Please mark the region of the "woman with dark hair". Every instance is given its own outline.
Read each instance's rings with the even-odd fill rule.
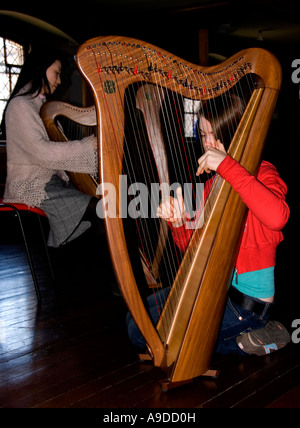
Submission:
[[[62,142],[50,141],[39,113],[43,104],[55,91],[61,83],[62,61],[59,54],[46,49],[39,51],[34,51],[27,57],[15,88],[6,108],[5,115],[5,123],[7,146],[7,176],[4,197],[4,202],[21,203],[31,206],[39,207],[45,211],[49,220],[50,230],[48,242],[49,246],[57,247],[74,239],[90,228],[92,222],[102,232],[103,226],[101,221],[96,215],[96,204],[98,200],[75,189],[71,183],[65,171],[78,172],[93,174],[97,173],[97,141],[93,135],[76,141]]]
[[[206,102],[201,110],[199,118],[199,130],[204,153],[198,160],[197,176],[205,173],[213,173],[212,177],[206,181],[204,192],[206,198],[214,181],[216,171],[237,192],[249,209],[230,290],[217,345],[217,352],[225,354],[232,353],[263,355],[284,346],[289,340],[289,334],[279,322],[268,322],[275,292],[274,270],[276,262],[276,248],[283,239],[282,230],[289,218],[289,209],[285,199],[287,188],[274,166],[267,162],[262,162],[257,177],[250,174],[226,152],[234,135],[245,108],[242,100],[233,95]],[[168,222],[171,228],[173,240],[183,253],[186,249],[193,233],[189,227],[190,219],[185,209],[181,188],[177,192],[177,198],[170,197],[169,201],[163,201],[157,211],[157,215]],[[129,314],[127,319],[129,336],[139,348],[145,345],[142,337]],[[155,322],[158,321],[158,311],[155,305],[155,300],[150,296],[149,301],[150,311]],[[196,217],[202,215],[199,208]]]

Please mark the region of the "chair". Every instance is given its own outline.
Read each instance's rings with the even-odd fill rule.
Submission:
[[[37,207],[30,207],[24,204],[10,203],[3,203],[3,201],[0,197],[0,212],[13,212],[18,220],[23,239],[28,260],[35,289],[37,298],[40,303],[41,298],[36,272],[34,266],[29,243],[27,236],[28,232],[25,232],[25,226],[22,217],[22,213],[33,213],[37,215],[45,249],[47,257],[52,278],[54,277],[52,266],[48,250],[43,228],[41,220],[41,216],[47,217],[44,211]]]

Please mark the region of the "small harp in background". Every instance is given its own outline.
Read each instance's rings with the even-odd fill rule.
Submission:
[[[43,105],[40,113],[50,139],[53,141],[64,141],[80,139],[89,134],[96,127],[97,123],[95,108],[94,106],[83,108],[85,107],[79,107],[60,101],[52,101]],[[82,192],[96,196],[96,192],[98,181],[96,177],[93,177],[87,174],[70,172],[69,175],[74,185]]]
[[[154,183],[192,183],[192,195],[197,185],[194,180],[200,144],[193,133],[194,119],[210,103],[210,115],[217,115],[213,101],[230,93],[244,99],[246,108],[238,123],[232,126],[229,154],[254,175],[258,169],[264,144],[281,84],[281,69],[276,59],[267,51],[256,49],[242,51],[220,65],[208,68],[196,66],[148,43],[124,37],[100,37],[88,41],[79,48],[76,56],[78,68],[91,87],[95,101],[99,150],[99,181],[114,186],[115,193],[106,197],[106,202],[115,204],[115,215],[105,218],[107,236],[114,270],[127,305],[148,346],[154,365],[161,367],[167,374],[167,385],[172,386],[191,379],[207,372],[217,337],[243,226],[247,210],[237,194],[217,175],[204,206],[202,227],[196,228],[184,256],[175,248],[164,222],[154,217],[153,210],[167,195],[160,192],[153,195]],[[148,293],[156,293],[159,287],[170,290],[157,324],[152,323],[144,300]],[[192,132],[186,128],[190,121]]]

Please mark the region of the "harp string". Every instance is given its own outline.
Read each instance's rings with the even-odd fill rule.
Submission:
[[[231,141],[237,129],[239,123],[242,117],[242,114],[239,114],[239,117],[234,120],[228,116],[226,119],[228,125],[231,129],[230,130],[230,139]],[[216,101],[213,99],[211,102],[212,106],[212,110],[210,113],[210,120],[212,120],[212,116],[214,116],[218,117],[218,111],[216,105]],[[238,83],[235,89],[240,92],[239,95],[240,98],[244,99],[243,94],[244,93],[240,91],[242,86]],[[208,201],[213,201],[211,202],[205,206],[206,211],[211,211],[211,209],[210,205],[213,205],[214,201],[211,197]],[[225,106],[225,111],[228,111],[230,106],[227,98],[223,97],[228,104],[229,105]],[[221,133],[220,139],[223,140],[223,137]],[[206,103],[206,107],[207,105],[209,103]],[[253,86],[252,84],[252,88],[253,90]],[[234,97],[233,100],[235,100]],[[250,78],[249,81],[251,80]]]
[[[155,152],[155,145],[158,142],[151,139],[153,133],[150,128],[153,126],[157,125],[157,117],[154,117],[153,123],[151,123],[151,116],[156,114],[152,110],[150,118],[147,114],[144,118],[146,123],[146,127],[148,131],[148,135],[150,138],[149,142],[153,153]],[[161,171],[161,167],[158,163],[156,158],[154,156],[154,160],[159,180],[159,184],[167,181],[169,185],[169,174],[165,171]],[[144,103],[147,96],[146,90],[147,92],[146,86],[142,86],[141,91],[144,95],[142,99]],[[152,92],[154,97],[161,97],[161,91],[160,90]],[[160,98],[156,100],[156,107],[159,108],[162,104],[162,99]],[[155,175],[152,170],[148,182],[151,178]],[[157,233],[159,233],[160,226],[157,224]],[[164,244],[159,241],[158,242],[158,247]],[[158,250],[163,251],[163,247]],[[164,96],[164,100],[168,98]],[[144,150],[144,145],[141,149]],[[145,146],[147,150],[148,145]],[[141,124],[137,124],[138,127]],[[151,200],[148,202],[151,204]],[[146,110],[146,107],[143,108]],[[166,119],[169,120],[169,118]],[[150,207],[153,208],[155,207]]]
[[[174,122],[170,128],[171,130],[172,128],[176,130],[176,125],[177,123],[177,128],[179,128],[179,133],[176,134],[168,137],[170,140],[176,142],[176,141],[181,142],[181,144],[184,149],[185,156],[186,158],[186,148],[184,143],[183,132],[181,124],[185,123],[183,122],[184,117],[179,117],[178,110],[176,109],[176,115],[174,116],[167,115],[163,115],[164,120],[170,124],[170,122]],[[179,96],[175,93],[177,92],[172,92],[172,97],[167,96],[167,102],[171,105],[172,101],[176,108],[176,101],[174,104],[174,96],[178,97]],[[171,268],[173,264],[176,268],[175,270],[177,270],[179,265],[179,260],[174,261],[174,258],[172,254],[172,260],[173,258],[172,264],[170,262],[169,264],[169,268]],[[173,160],[173,163],[178,165],[180,162],[181,158],[175,151],[176,157],[176,161]],[[181,182],[183,183],[187,181],[187,179],[181,178]],[[161,81],[157,81],[156,83],[157,85],[161,85]],[[191,173],[189,169],[189,176],[191,182]],[[173,97],[173,100],[170,99]],[[158,295],[161,296],[161,294]],[[173,118],[175,117],[176,119]],[[170,319],[171,321],[171,316]]]
[[[165,119],[165,123],[168,123],[167,130],[167,138],[172,144],[171,156],[172,164],[176,165],[176,169],[179,170],[179,181],[182,185],[188,182],[192,182],[191,171],[187,161],[187,148],[185,144],[184,131],[184,113],[182,108],[178,110],[178,106],[182,104],[182,97],[177,93],[176,88],[175,81],[171,80],[173,84],[168,92],[167,99],[168,108],[164,111],[167,111],[167,118]],[[178,256],[178,252],[175,252],[175,257],[171,253],[172,261],[168,266],[173,273],[169,278],[174,278],[176,272],[177,272],[180,265],[180,261]],[[159,80],[155,83],[159,85],[162,84],[161,79],[159,74]],[[168,114],[173,108],[174,114]],[[165,118],[166,113],[163,113],[163,117]],[[188,176],[184,175],[187,170]],[[170,285],[173,282],[169,281]]]
[[[155,295],[158,313],[160,311],[160,307],[161,307],[165,304],[162,300],[162,294],[160,293],[156,293],[155,293],[154,289],[153,292]],[[169,114],[165,114],[163,115],[164,121],[169,123],[172,119]],[[173,255],[171,255],[171,260],[169,256],[169,263],[168,263],[170,267],[176,264],[174,260]],[[152,180],[151,179],[155,175],[152,170],[151,173],[149,177],[148,178],[148,182]],[[145,238],[147,242],[150,241],[151,243],[151,237],[149,233],[148,232],[148,236]],[[141,159],[146,157],[148,155],[143,152],[142,152]],[[142,151],[144,150],[144,145],[138,145],[138,146],[141,150]],[[154,146],[152,145],[156,143],[154,141],[150,141],[150,146]],[[135,93],[132,94],[134,95],[130,98],[133,100],[135,99]],[[147,230],[143,231],[143,235],[147,235]],[[151,126],[151,123],[146,124],[148,128]],[[136,125],[137,127],[142,126],[140,125],[142,124],[138,123]],[[159,101],[158,105],[162,105],[161,101]],[[140,89],[143,91],[144,86]],[[146,118],[146,123],[147,121],[150,118]],[[160,86],[160,82],[158,82],[158,86]],[[166,99],[168,103],[168,95]],[[148,146],[146,144],[146,150]],[[157,166],[156,164],[156,169],[158,169]],[[144,96],[145,100],[146,96]],[[157,92],[154,93],[157,94]],[[146,172],[149,173],[149,171]],[[160,182],[162,181],[161,179]],[[158,229],[157,232],[158,234]]]
[[[126,166],[128,170],[128,165],[123,165],[123,154],[122,156],[123,148],[123,144],[126,145],[126,139],[125,130],[120,128],[116,129],[114,125],[116,123],[123,123],[123,114],[125,106],[124,100],[117,84],[116,86],[116,92],[114,98],[109,94],[102,92],[102,97],[105,108],[108,115],[108,120],[111,128],[113,132],[113,141],[110,142],[115,145],[118,157],[118,159],[112,159],[112,162],[120,162],[122,165],[122,172],[124,176],[126,173]],[[92,47],[93,57],[95,62],[95,66],[97,70],[98,76],[100,83],[100,87],[105,87],[105,83],[102,78],[102,69],[106,68],[105,58],[99,58],[99,62],[96,53]],[[110,55],[109,47],[105,44],[105,48]],[[128,194],[128,182],[127,185],[127,196]],[[140,234],[138,226],[137,228],[138,233]],[[143,240],[139,239],[142,245],[143,245],[142,241]],[[119,104],[122,107],[119,110]],[[132,163],[130,159],[129,160],[131,163],[131,167],[132,167]],[[133,172],[135,169],[131,168]],[[122,74],[120,78],[123,78]],[[129,161],[126,159],[126,163]],[[145,251],[143,248],[143,254]],[[114,64],[111,62],[112,66]],[[117,121],[117,116],[119,121]],[[135,219],[136,223],[138,221]]]
[[[143,166],[142,171],[146,182],[151,182],[151,176],[153,181],[155,175],[152,164],[150,163],[145,164],[144,159],[149,159],[151,146],[153,153],[154,151],[153,145],[154,147],[155,142],[150,139],[150,147],[147,144],[145,146],[141,141],[141,144],[137,144],[139,159],[139,164]],[[149,254],[154,254],[155,249],[152,244],[152,240],[149,232],[145,224],[141,221],[140,227],[143,231],[138,233],[140,236],[143,235],[147,246],[148,247],[143,249],[143,255],[144,259],[149,259]],[[132,123],[133,132],[137,129],[142,130],[142,140],[143,142],[147,140],[147,136],[145,130],[143,126],[143,121],[137,115],[131,116],[130,114],[130,119]],[[136,95],[137,91],[131,86],[131,92],[129,97],[126,97],[126,99],[130,105],[129,112],[134,111],[136,106]],[[146,98],[146,94],[144,91],[145,86],[138,82],[138,90],[145,96],[141,97],[143,103]],[[151,125],[151,117],[145,116],[145,125],[148,130]],[[156,159],[154,158],[156,165],[156,171],[158,176],[162,176],[163,174],[156,162]],[[132,164],[130,153],[128,157],[131,164]],[[158,227],[156,225],[156,232],[159,233]],[[138,142],[138,135],[134,137]],[[148,200],[148,205],[149,203],[151,207],[151,200]],[[162,103],[158,100],[158,105]],[[148,137],[152,135],[148,132]],[[159,180],[160,182],[162,177],[159,177]],[[144,105],[144,111],[146,108]],[[156,120],[153,121],[155,124]],[[154,94],[157,95],[157,92]],[[149,215],[149,211],[147,214]]]
[[[136,222],[138,233],[140,243],[144,257],[146,258],[146,253],[153,252],[153,248],[149,249],[149,242],[151,245],[151,241],[149,233],[147,237],[147,230],[143,226],[138,224],[137,220],[136,218]],[[133,125],[132,126],[133,129],[140,129],[139,122],[134,127],[135,118],[131,114],[131,110],[134,110],[135,104],[135,93],[132,88],[130,96],[126,98],[126,102],[131,104],[128,108],[130,120]],[[133,177],[130,181],[137,182],[137,178],[134,172],[134,168],[133,163],[130,157],[124,158],[125,164],[125,170],[131,169],[133,173]],[[126,136],[124,134],[124,144],[127,144],[126,140]],[[143,171],[144,175],[148,175],[149,175],[149,171],[145,174],[145,168]],[[144,247],[144,242],[148,243],[147,244],[147,248]],[[143,165],[142,160],[140,156],[140,164]],[[146,236],[146,238],[142,240],[142,236]],[[138,80],[138,86],[141,84]],[[130,169],[129,167],[128,163],[130,165]]]
[[[169,123],[170,121],[170,117],[167,117],[166,121],[167,120]],[[151,239],[147,239],[146,237],[146,242],[149,241],[147,242],[151,242]],[[162,82],[156,82],[156,84],[160,86],[160,83]],[[173,138],[176,140],[178,140],[178,137],[175,137],[177,138]],[[145,233],[143,230],[143,234],[145,237]],[[133,99],[134,99],[134,97],[130,98]],[[138,234],[141,235],[141,233]],[[143,251],[144,253],[144,248]],[[174,265],[174,260],[173,263]],[[131,161],[130,163],[132,163]],[[132,121],[132,118],[131,119]]]
[[[169,140],[171,137],[171,140],[180,142],[184,150],[185,157],[187,156],[186,153],[186,149],[184,140],[183,135],[183,131],[181,125],[184,121],[183,122],[184,117],[179,117],[178,109],[176,109],[176,102],[174,102],[174,103],[176,111],[175,119],[176,117],[177,123],[177,128],[179,128],[179,132],[177,135],[170,137],[169,135]],[[178,165],[180,164],[181,156],[180,158],[176,152],[175,151],[176,157],[176,161],[173,160],[173,163]],[[175,267],[175,270],[177,270],[179,265],[178,258],[177,261],[172,263]],[[178,97],[177,93],[176,92],[172,92],[173,100],[174,101],[174,96]],[[188,168],[190,182],[192,181],[191,176],[191,172]],[[170,116],[167,117],[167,120],[164,115],[165,120],[170,123]],[[187,181],[187,179],[185,179],[181,178],[181,182],[183,183]],[[171,121],[175,122],[174,116],[171,116]],[[155,84],[159,85],[162,83],[158,80]],[[171,104],[171,101],[169,97],[167,97],[167,101]],[[174,122],[173,124],[173,128],[176,129],[176,125]],[[171,264],[169,264],[170,269],[171,268]]]
[[[164,302],[162,300],[162,295],[161,293],[157,293],[153,290],[155,297],[157,308],[158,314],[160,311],[160,307],[164,306]],[[143,233],[139,232],[140,242],[141,240],[141,245],[143,246],[141,235],[143,235],[146,242],[151,242],[151,237],[148,231],[144,229],[143,228]],[[132,95],[129,99],[131,100],[131,107],[135,107],[135,92],[134,91]],[[164,120],[169,123],[171,119],[169,115],[164,115]],[[136,124],[138,130],[139,128],[143,129],[143,128],[140,123]],[[145,158],[145,154],[143,152],[139,159]],[[157,87],[161,87],[160,82],[156,82]],[[149,180],[149,170],[147,170],[148,180],[149,181],[151,182],[151,179]],[[139,86],[142,85],[138,82],[139,89],[144,89]],[[155,175],[152,170],[150,175],[155,176]],[[132,163],[129,156],[129,162],[132,166]],[[146,124],[148,127],[152,125],[148,123],[147,123]],[[150,145],[156,143],[150,141]],[[143,250],[142,250],[145,256],[145,250],[143,247]],[[132,116],[131,115],[130,118],[132,122],[133,120]],[[145,172],[145,169],[143,169],[143,172],[146,176]],[[174,259],[170,264],[174,264]],[[160,99],[159,104],[161,104],[161,100]],[[143,163],[141,160],[141,165],[143,165]],[[148,252],[149,254],[149,248],[147,248]],[[151,248],[152,252],[153,254],[153,248]],[[127,158],[125,162],[128,162]],[[142,146],[137,146],[140,148]],[[144,146],[141,148],[144,149]],[[158,233],[158,230],[155,231]],[[167,99],[168,101],[168,97],[167,95]],[[156,165],[156,169],[158,169],[157,167]],[[137,225],[138,227],[139,229],[139,225]],[[160,171],[157,172],[160,173]],[[130,107],[129,110],[130,112]],[[134,125],[133,128],[134,130]],[[134,172],[134,167],[133,170]],[[170,258],[169,261],[170,263]]]

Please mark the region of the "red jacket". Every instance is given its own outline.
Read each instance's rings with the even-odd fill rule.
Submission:
[[[289,208],[285,200],[285,196],[287,191],[287,186],[280,177],[275,167],[270,163],[263,161],[259,170],[257,178],[249,173],[237,162],[228,155],[218,167],[217,172],[222,178],[226,180],[239,195],[249,209],[246,223],[236,264],[238,274],[263,269],[275,266],[276,262],[276,250],[278,245],[283,239],[283,235],[281,231],[286,224],[290,214]],[[193,231],[182,226],[178,228],[172,228],[173,240],[183,253],[187,246]],[[213,181],[212,179],[205,184],[205,195],[207,196]]]

